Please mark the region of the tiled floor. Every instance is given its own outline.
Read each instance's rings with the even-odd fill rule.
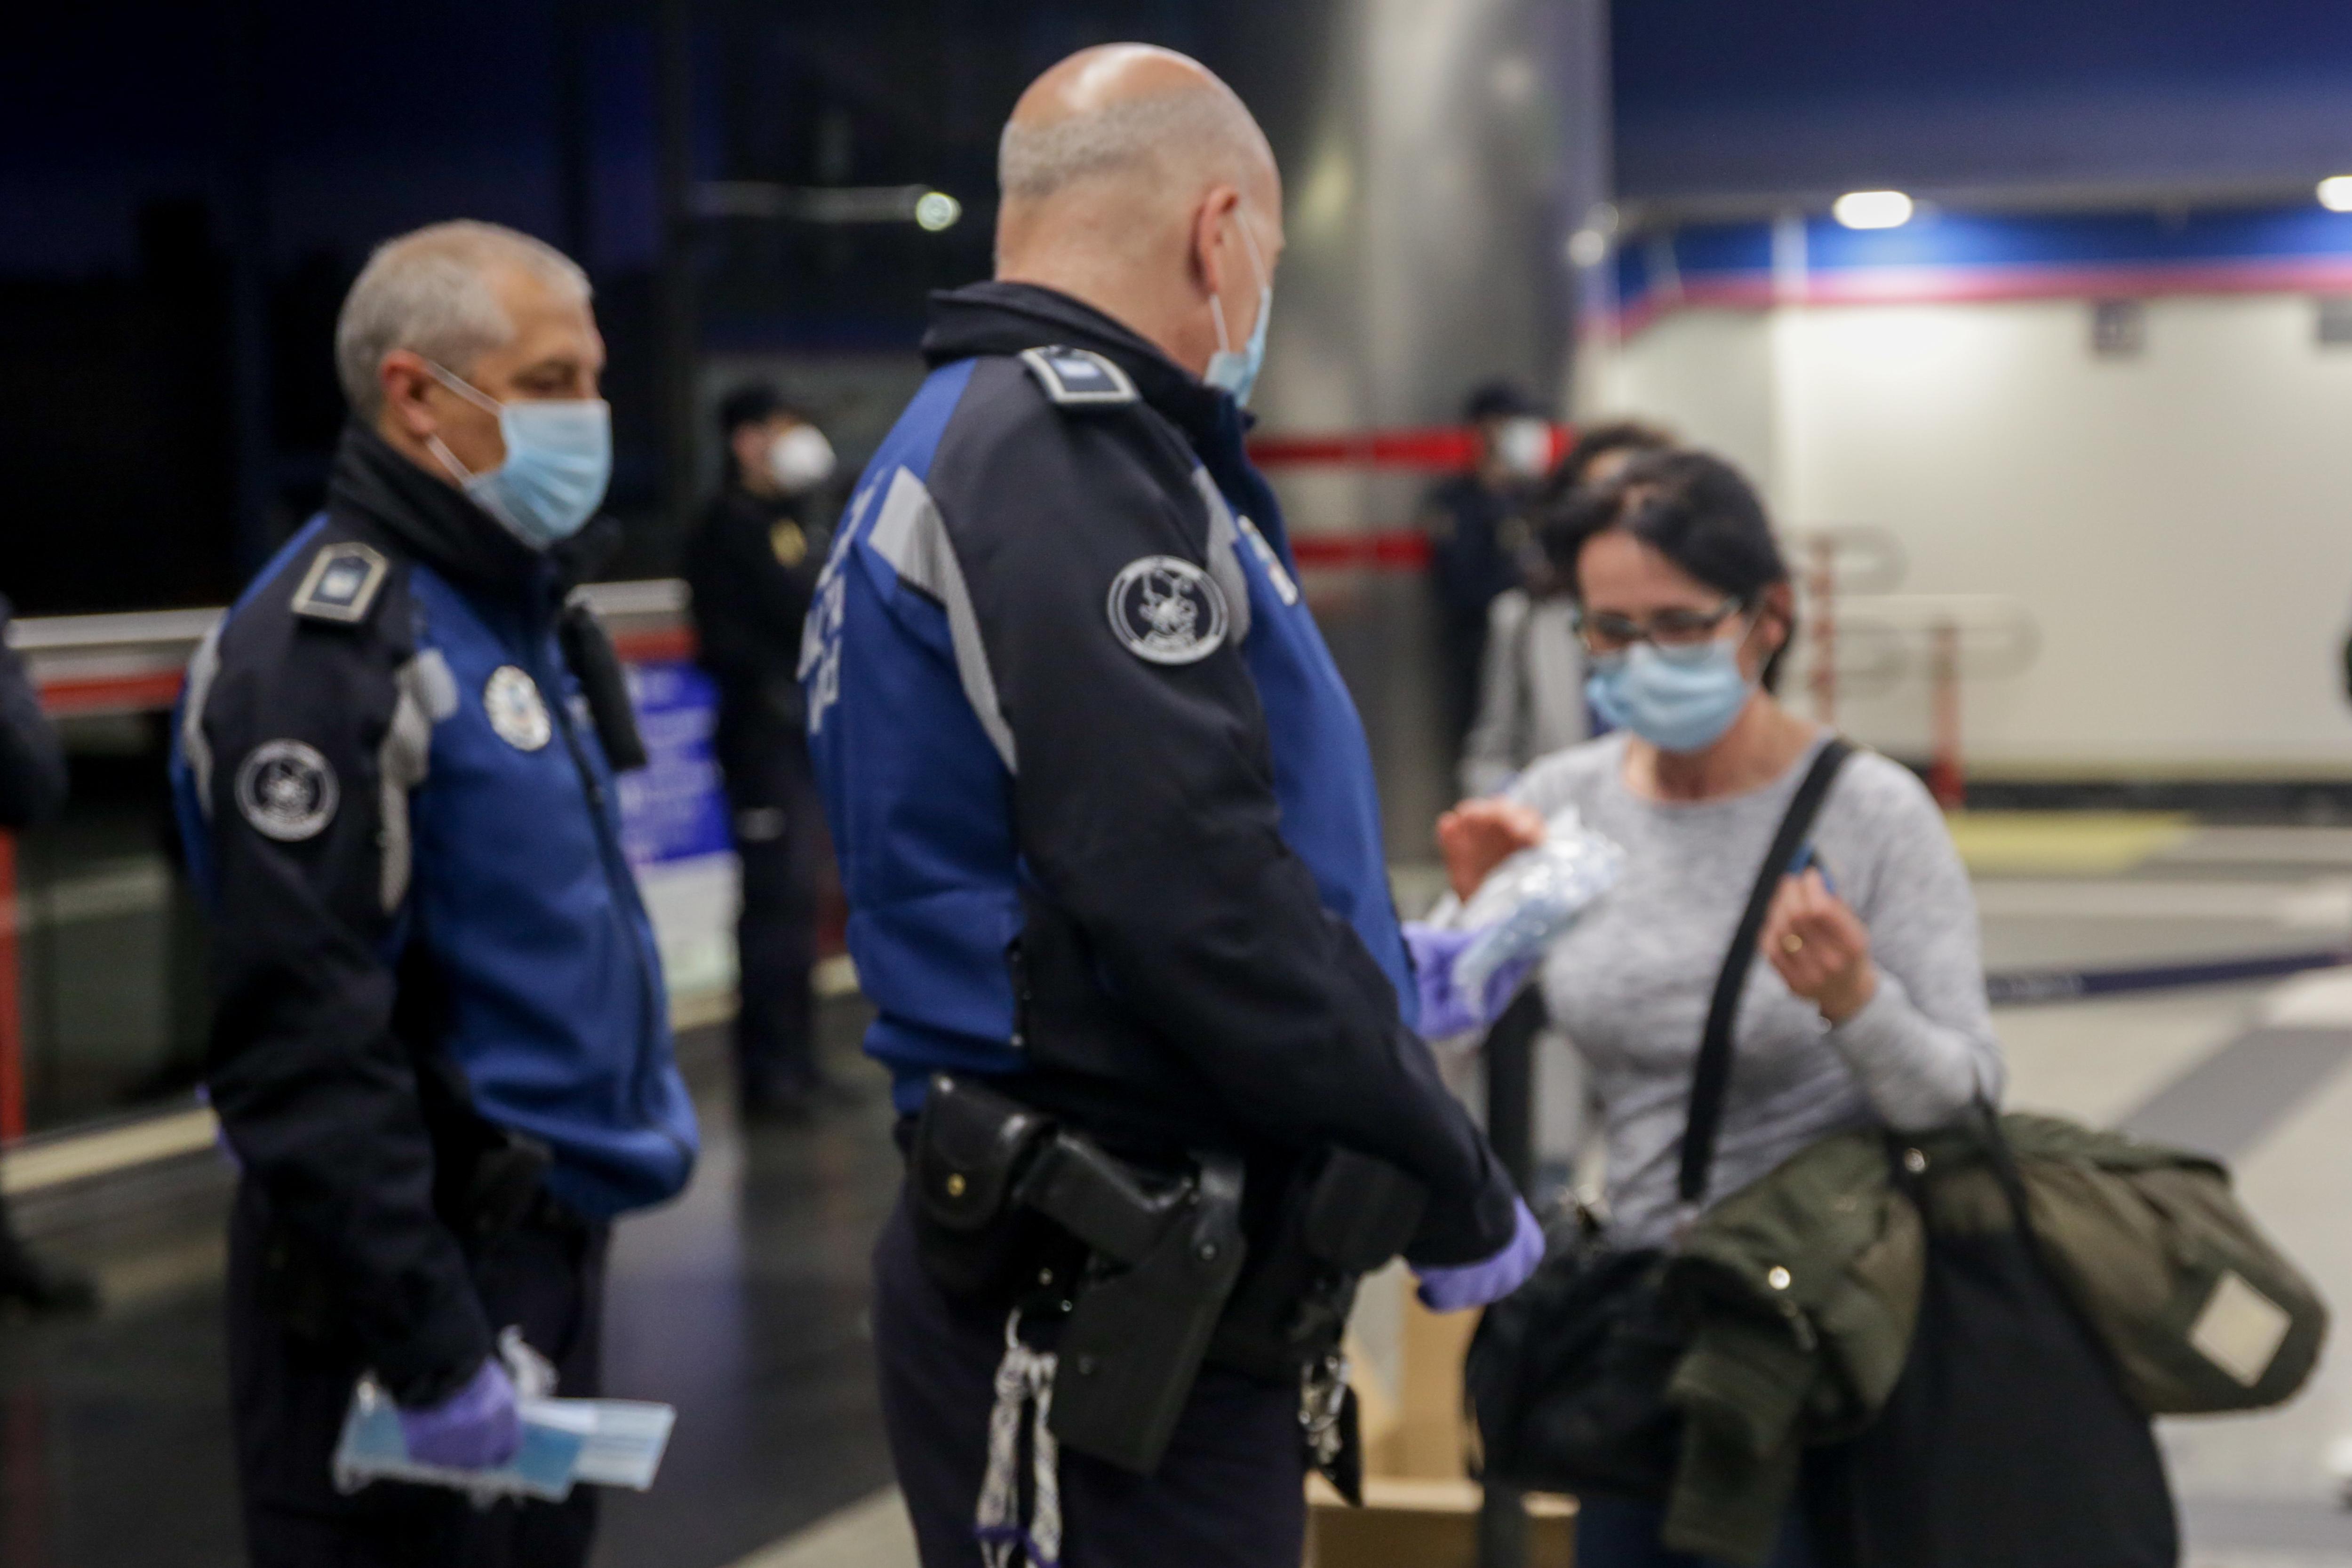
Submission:
[[[684,1201],[625,1227],[615,1254],[608,1380],[613,1392],[671,1399],[684,1412],[661,1483],[651,1495],[611,1500],[598,1568],[909,1568],[911,1550],[891,1498],[866,1352],[866,1252],[896,1182],[887,1110],[877,1096],[814,1129],[740,1135],[714,1103],[705,1165]],[[51,1211],[66,1247],[102,1270],[113,1305],[92,1324],[0,1324],[0,1563],[10,1568],[228,1568],[239,1561],[229,1485],[217,1324],[221,1174],[202,1158],[150,1173],[101,1224]],[[2230,1154],[2253,1211],[2336,1296],[2352,1293],[2352,977],[2341,971],[2276,983],[2005,1009],[1998,1016],[2012,1066],[2012,1102],[2206,1144]],[[2352,840],[2340,833],[2263,830],[2146,833],[2093,864],[2034,859],[2033,834],[2000,839],[1999,864],[1982,866],[1989,957],[1999,967],[2041,967],[2294,950],[2342,939],[2352,905]],[[2352,1429],[2352,1358],[2334,1354],[2294,1406],[2260,1416],[2167,1424],[2165,1435],[2192,1545],[2192,1568],[2352,1568],[2352,1514],[2340,1507],[2328,1450]],[[859,1021],[852,1003],[828,1013],[834,1050],[845,1050]],[[693,1051],[716,1082],[716,1045],[705,1037]]]

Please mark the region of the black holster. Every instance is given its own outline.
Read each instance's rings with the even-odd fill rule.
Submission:
[[[1242,1166],[1233,1155],[1201,1155],[1189,1174],[1166,1176],[1129,1166],[1087,1139],[984,1087],[941,1075],[933,1079],[914,1147],[915,1223],[922,1264],[943,1289],[968,1297],[1012,1291],[1013,1306],[1042,1305],[1067,1313],[1059,1339],[1050,1427],[1062,1444],[1144,1476],[1158,1469],[1248,1249],[1241,1229]]]
[[[1358,1492],[1352,1399],[1338,1384],[1341,1340],[1360,1278],[1400,1254],[1420,1224],[1427,1189],[1393,1166],[1337,1147],[1307,1163],[1286,1192],[1270,1243],[1253,1253],[1241,1230],[1242,1163],[1233,1155],[1198,1155],[1183,1175],[1139,1170],[1038,1113],[983,1086],[943,1076],[933,1080],[912,1150],[913,1221],[924,1270],[950,1294],[1013,1309],[1065,1313],[1050,1426],[1062,1443],[1142,1475],[1155,1470],[1204,1361],[1330,1400],[1325,1430],[1309,1429],[1310,1454],[1352,1501]]]

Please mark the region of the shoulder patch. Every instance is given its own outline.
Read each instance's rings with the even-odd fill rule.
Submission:
[[[281,842],[298,842],[317,836],[332,820],[339,803],[339,784],[332,767],[317,749],[298,740],[280,739],[264,743],[248,755],[238,770],[235,789],[238,810],[251,826],[265,836]]]
[[[1228,629],[1228,608],[1223,592],[1207,570],[1178,557],[1150,556],[1130,562],[1115,578],[1108,598],[1108,615],[1115,636],[1135,655],[1150,663],[1168,665],[1190,664],[1206,657],[1223,644]]]
[[[1139,401],[1133,382],[1122,369],[1105,356],[1085,350],[1053,346],[1025,350],[1020,357],[1053,402],[1063,407],[1126,405]]]
[[[356,624],[364,621],[390,572],[387,558],[371,547],[352,540],[322,547],[317,553],[292,600],[291,608],[297,616],[338,624]]]

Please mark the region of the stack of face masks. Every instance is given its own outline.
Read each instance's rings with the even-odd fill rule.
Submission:
[[[1546,841],[1514,853],[1490,873],[1461,913],[1457,925],[1478,934],[1454,960],[1454,980],[1462,996],[1483,997],[1488,978],[1513,964],[1538,956],[1621,878],[1626,852],[1613,841],[1586,827],[1573,807],[1549,820]]]
[[[409,1458],[395,1404],[373,1377],[362,1377],[356,1389],[332,1459],[332,1475],[337,1489],[349,1494],[380,1479],[411,1482],[463,1490],[482,1507],[508,1496],[562,1501],[581,1482],[646,1490],[656,1478],[676,1416],[673,1406],[623,1400],[521,1397],[517,1404],[525,1428],[522,1444],[511,1459],[492,1469],[460,1469],[420,1463]]]

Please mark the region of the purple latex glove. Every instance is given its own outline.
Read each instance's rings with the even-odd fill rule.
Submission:
[[[1440,929],[1419,922],[1405,922],[1402,928],[1413,964],[1420,1003],[1420,1031],[1425,1038],[1438,1040],[1486,1028],[1504,1009],[1539,956],[1533,955],[1503,967],[1489,978],[1484,997],[1474,999],[1464,997],[1453,984],[1454,961],[1480,933],[1476,931]]]
[[[516,1390],[508,1371],[496,1356],[488,1357],[463,1386],[438,1404],[422,1408],[399,1407],[398,1416],[409,1458],[418,1462],[457,1469],[489,1469],[503,1464],[518,1451],[524,1437]]]
[[[1434,1312],[1448,1312],[1486,1305],[1510,1294],[1534,1272],[1545,1255],[1546,1240],[1541,1228],[1523,1200],[1515,1200],[1515,1233],[1505,1248],[1483,1261],[1465,1265],[1417,1269],[1420,1300]]]

